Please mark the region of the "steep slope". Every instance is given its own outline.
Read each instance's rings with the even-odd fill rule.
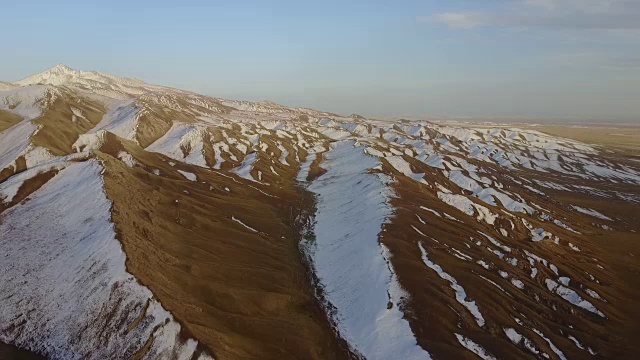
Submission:
[[[164,306],[179,318],[194,336],[210,345],[217,358],[341,358],[347,350],[335,340],[306,280],[306,269],[297,247],[299,221],[292,213],[304,213],[299,207],[303,196],[295,187],[268,189],[239,178],[178,163],[130,144],[125,151],[132,156],[133,169],[114,156],[100,154],[106,169],[104,176],[108,196],[114,203],[112,214],[128,258],[128,267],[144,284],[149,284]]]
[[[290,108],[269,102],[258,103],[219,99],[96,72],[77,71],[61,65],[0,88],[0,239],[7,254],[1,261],[3,292],[11,295],[0,300],[0,341],[55,358],[144,357],[148,358],[211,357],[226,359],[265,358],[591,358],[631,358],[639,349],[631,340],[640,329],[638,262],[640,243],[637,208],[640,204],[640,165],[621,154],[592,145],[515,127],[412,121],[381,121],[356,115],[346,117],[305,108]]]
[[[153,297],[149,290],[138,284],[135,278],[126,272],[124,264],[125,259],[109,221],[111,204],[105,197],[102,187],[101,168],[96,159],[69,164],[47,183],[30,195],[30,200],[11,208],[3,214],[4,218],[0,227],[6,259],[3,265],[13,270],[2,274],[2,293],[9,296],[4,301],[1,321],[4,325],[2,339],[54,358],[114,357],[143,355],[147,358],[194,356],[198,343],[192,340],[182,341],[180,337],[180,327]],[[67,209],[65,216],[60,218],[55,208]],[[100,323],[102,327],[96,328],[93,323]],[[166,341],[152,341],[159,338]]]

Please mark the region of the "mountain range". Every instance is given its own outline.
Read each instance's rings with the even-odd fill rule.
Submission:
[[[370,119],[272,103],[228,100],[93,71],[81,71],[60,65],[16,82],[0,82],[0,340],[0,355],[7,357],[65,359],[432,359],[534,359],[632,358],[640,353],[635,337],[640,331],[640,235],[640,162],[613,149],[556,136],[518,125]]]

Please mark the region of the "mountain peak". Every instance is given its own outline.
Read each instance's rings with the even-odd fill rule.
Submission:
[[[30,76],[14,83],[22,86],[26,85],[41,84],[49,84],[58,85],[66,80],[77,76],[81,74],[81,72],[73,69],[63,64],[58,64],[53,67],[43,72]]]
[[[70,73],[78,71],[76,70],[75,70],[63,64],[58,64],[56,65],[47,71],[47,72],[52,73]]]
[[[39,84],[58,85],[79,86],[88,89],[96,89],[98,88],[116,90],[124,92],[129,92],[133,89],[122,88],[125,87],[137,87],[145,83],[139,80],[124,78],[101,73],[96,71],[85,71],[73,69],[64,64],[58,64],[45,71],[29,76],[19,81],[15,82],[16,85],[22,86]],[[134,89],[134,93],[139,93],[139,89]]]

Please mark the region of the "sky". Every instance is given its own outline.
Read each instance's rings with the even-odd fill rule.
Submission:
[[[640,122],[640,0],[517,0],[313,1],[131,1],[60,1],[3,1],[0,25],[0,80],[15,81],[61,63],[80,70],[94,70],[219,97],[257,101],[268,100],[291,106],[304,106],[348,115],[352,113],[381,117],[508,117]]]

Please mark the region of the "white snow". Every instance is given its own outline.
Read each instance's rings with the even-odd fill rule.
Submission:
[[[245,223],[238,219],[234,216],[232,216],[232,220],[240,224],[244,227],[248,229],[253,232],[258,232],[257,230],[245,224]]]
[[[174,122],[168,132],[146,148],[147,151],[160,153],[176,160],[203,167],[208,167],[204,155],[204,140],[209,138],[208,134],[205,128],[197,125]]]
[[[49,150],[45,148],[40,146],[36,147],[31,143],[27,148],[24,155],[26,163],[27,169],[35,166],[49,161],[55,159],[55,157]]]
[[[566,360],[566,357],[562,351],[556,347],[554,343],[548,338],[539,330],[535,328],[531,329],[538,335],[545,340],[553,352],[562,360]]]
[[[222,155],[223,152],[227,153],[232,160],[236,159],[235,158],[230,152],[230,150],[229,145],[225,142],[220,142],[213,144],[213,147],[215,156],[215,160],[214,169],[215,169],[219,170],[224,162],[225,161]]]
[[[554,292],[567,301],[572,304],[591,312],[603,317],[607,317],[600,311],[591,303],[583,298],[573,290],[565,286],[558,283],[551,279],[545,279],[545,283],[550,292]]]
[[[277,142],[277,147],[281,152],[281,156],[280,154],[279,161],[280,163],[286,166],[289,166],[289,164],[286,159],[289,153],[283,145],[279,142]]]
[[[512,250],[511,248],[503,244],[497,240],[490,236],[482,232],[479,233],[489,240],[492,244],[506,252],[511,252]]]
[[[514,344],[519,344],[523,337],[523,336],[514,329],[512,328],[503,328],[503,330],[507,336],[511,341]]]
[[[484,220],[487,224],[493,225],[498,216],[490,211],[489,209],[481,205],[475,203],[463,195],[452,194],[447,192],[437,191],[438,198],[449,205],[455,207],[469,216],[473,216],[475,213],[474,209],[478,212],[477,220],[480,221]]]
[[[442,157],[438,154],[431,154],[429,157],[423,160],[424,163],[432,167],[437,168],[444,169],[443,161]]]
[[[442,217],[442,215],[438,212],[435,210],[422,206],[420,206],[421,209],[426,211],[430,212],[439,217]]]
[[[520,280],[512,278],[510,281],[511,281],[511,283],[519,289],[524,289],[525,286],[523,282]]]
[[[574,336],[570,335],[569,334],[568,338],[573,341],[577,348],[578,347],[580,349],[585,350],[584,346],[583,346],[579,340],[577,340]]]
[[[523,342],[525,346],[525,348],[534,354],[540,354],[539,350],[536,348],[534,343],[523,335],[519,333],[513,328],[503,328],[503,330],[507,336],[513,344],[517,345]],[[544,358],[548,358],[547,354],[543,353]],[[518,323],[522,326],[521,322]]]
[[[412,225],[411,224],[412,229],[422,236],[426,237],[428,236],[414,226]]]
[[[459,342],[459,343],[479,357],[484,360],[495,360],[496,358],[485,350],[484,348],[471,340],[467,338],[462,335],[456,333],[455,335]]]
[[[487,247],[487,251],[488,250],[493,253],[501,259],[504,259],[505,254],[498,250]]]
[[[137,141],[136,136],[136,132],[138,124],[138,118],[140,110],[133,100],[127,100],[111,103],[101,121],[91,130],[88,132],[89,134],[98,132],[102,130],[108,131],[116,135],[125,139]]]
[[[22,121],[16,124],[0,133],[0,171],[13,164],[18,157],[25,155],[30,145],[30,138],[34,132],[39,128],[31,122],[27,120],[28,121]]]
[[[424,175],[422,172],[417,174],[412,171],[409,163],[400,156],[389,156],[384,159],[389,162],[389,164],[399,172],[411,179],[418,182],[425,183],[427,182],[423,179]]]
[[[587,294],[593,298],[606,302],[606,300],[601,297],[596,291],[587,288],[585,291]]]
[[[511,297],[511,295],[507,292],[499,285],[493,281],[481,275],[479,275],[482,279],[493,285],[500,290],[506,294]]]
[[[523,202],[515,200],[503,192],[497,190],[490,187],[481,190],[474,193],[474,195],[484,202],[490,205],[495,205],[494,197],[497,198],[506,210],[514,212],[521,212],[531,214],[535,211],[530,206]]]
[[[125,151],[120,151],[118,154],[118,158],[123,161],[126,165],[132,168],[136,166],[137,162],[133,156],[127,152]]]
[[[325,291],[326,300],[334,307],[335,311],[330,312],[340,334],[354,349],[369,359],[387,359],[391,358],[418,359],[430,358],[429,354],[419,346],[400,308],[403,294],[389,262],[388,253],[377,241],[383,224],[393,213],[388,204],[391,192],[387,186],[390,179],[380,174],[368,174],[367,170],[378,165],[378,160],[366,154],[363,147],[354,147],[350,140],[332,144],[332,149],[325,154],[326,173],[319,177],[309,185],[308,189],[317,194],[317,210],[314,229],[316,240],[305,249],[309,254],[319,280]],[[387,308],[390,301],[394,306]]]
[[[186,178],[191,181],[197,182],[197,178],[196,175],[190,172],[180,170],[176,170]]]
[[[449,205],[454,207],[466,214],[472,216],[475,214],[473,204],[473,202],[466,197],[462,195],[450,194],[438,191],[437,195],[441,200]]]
[[[300,182],[306,182],[310,169],[310,166],[312,162],[316,159],[316,153],[310,152],[309,152],[305,160],[301,165],[300,170],[297,175],[296,179]]]
[[[597,211],[592,209],[572,205],[572,209],[573,208],[579,212],[598,218],[611,221],[612,219]]]
[[[101,130],[95,133],[81,134],[71,147],[77,152],[88,152],[96,150],[99,150],[101,146],[105,144],[107,134],[105,130]]]
[[[529,222],[526,219],[522,218],[521,220],[524,225],[529,229],[531,236],[531,240],[535,242],[541,241],[550,238],[552,238],[553,235],[551,233],[540,227],[536,228]]]
[[[254,152],[246,156],[240,165],[231,171],[235,173],[241,177],[252,181],[256,181],[251,174],[254,165],[257,160],[257,152]]]
[[[533,264],[531,267],[531,272],[530,276],[533,280],[535,278],[538,272],[538,270]]]
[[[33,85],[31,86],[19,87],[6,90],[7,91],[0,91],[0,109],[19,115],[25,120],[30,120],[35,119],[41,116],[44,108],[54,100],[57,96],[57,92],[51,87],[40,85]]]
[[[26,170],[10,177],[0,184],[0,201],[7,203],[11,202],[24,182],[32,178],[41,173],[53,170],[60,170],[66,167],[69,164],[64,156],[56,161],[52,161],[29,168]]]

